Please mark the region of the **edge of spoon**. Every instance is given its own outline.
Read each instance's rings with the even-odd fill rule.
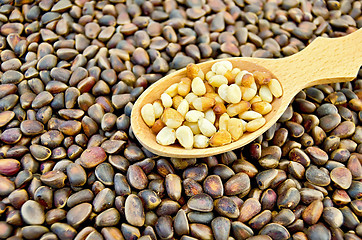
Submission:
[[[239,140],[219,147],[209,147],[202,149],[197,148],[189,149],[185,149],[178,144],[165,146],[161,145],[156,142],[156,136],[148,126],[144,122],[141,116],[141,109],[146,103],[151,103],[160,98],[160,96],[168,87],[174,83],[180,82],[181,78],[186,76],[186,69],[183,68],[162,78],[147,88],[145,92],[143,92],[134,105],[131,116],[131,125],[134,135],[143,146],[148,150],[160,156],[184,158],[190,158],[205,157],[219,154],[239,148],[251,142],[270,128],[279,118],[283,113],[296,93],[291,93],[293,96],[286,95],[287,90],[281,81],[283,92],[282,97],[274,99],[272,103],[273,108],[271,112],[264,116],[266,120],[266,124],[256,131],[251,133],[245,132]],[[211,69],[212,64],[219,61],[226,60],[232,62],[233,66],[250,71],[260,70],[258,71],[268,71],[273,74],[274,78],[278,79],[274,72],[258,64],[254,63],[253,58],[229,58],[225,59],[219,59],[197,64],[205,73]],[[279,59],[256,59],[256,62],[260,62],[260,60],[265,60],[277,63]]]

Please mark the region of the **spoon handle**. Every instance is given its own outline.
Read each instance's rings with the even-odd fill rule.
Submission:
[[[317,38],[302,51],[292,56],[286,58],[280,59],[280,64],[283,66],[284,70],[279,77],[284,82],[288,82],[292,89],[301,90],[304,88],[319,84],[325,84],[339,82],[347,82],[353,80],[357,75],[362,63],[362,28],[353,33],[343,37],[337,38]]]

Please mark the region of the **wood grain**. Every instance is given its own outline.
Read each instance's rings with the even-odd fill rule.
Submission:
[[[187,158],[204,157],[223,153],[243,146],[249,143],[269,129],[279,118],[297,93],[304,88],[319,84],[324,84],[338,82],[345,82],[353,80],[356,76],[362,63],[362,29],[344,37],[331,39],[325,38],[317,38],[302,51],[289,57],[277,59],[243,58],[239,57],[235,58],[222,59],[201,63],[197,65],[205,72],[210,71],[212,65],[217,61],[226,60],[232,62],[233,66],[250,71],[270,71],[281,83],[283,90],[283,97],[276,99],[272,102],[273,110],[265,116],[267,122],[263,127],[252,133],[245,133],[239,140],[221,147],[209,147],[205,149],[195,149],[187,150],[178,145],[164,146],[157,143],[155,134],[151,130],[144,122],[140,114],[142,106],[148,103],[152,103],[159,98],[162,93],[171,85],[180,81],[181,78],[186,76],[186,70],[182,69],[166,76],[159,80],[148,88],[138,99],[133,108],[131,118],[131,126],[134,134],[141,144],[150,151],[158,155],[170,157]]]

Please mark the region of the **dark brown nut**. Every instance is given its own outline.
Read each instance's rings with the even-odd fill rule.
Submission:
[[[240,214],[239,208],[238,207],[232,199],[228,197],[222,197],[214,201],[214,209],[221,215],[230,218],[237,218]]]
[[[266,170],[257,174],[256,179],[257,183],[259,188],[263,190],[264,189],[268,188],[271,184],[273,180],[277,177],[278,173],[279,172],[275,169],[268,169],[270,170]]]
[[[323,170],[313,165],[311,165],[311,166],[307,168],[305,175],[306,175],[306,178],[310,183],[315,184],[319,186],[328,186],[331,180],[329,174],[327,173]]]
[[[56,222],[59,222],[66,218],[67,212],[63,209],[55,208],[57,209],[52,209],[47,212],[45,216],[45,220],[47,224],[51,225]]]
[[[129,195],[131,192],[131,188],[125,176],[119,173],[116,173],[114,177],[114,186],[116,194],[120,196]]]
[[[32,225],[30,226],[26,226],[22,228],[22,233],[25,238],[32,239],[39,239],[48,232],[49,232],[49,229],[47,227],[38,225]]]
[[[82,125],[81,124],[79,121],[72,120],[68,120],[60,124],[58,130],[62,132],[63,134],[73,136],[79,133],[81,130]]]
[[[60,188],[64,187],[67,176],[62,172],[58,171],[49,171],[41,176],[40,178],[43,183],[46,184],[51,187],[56,188]]]
[[[110,208],[110,206],[112,206],[115,200],[115,196],[114,192],[110,189],[108,188],[104,188],[95,196],[93,202],[92,201],[93,209],[94,211],[98,213],[108,208]]]
[[[313,162],[314,164],[319,165],[323,165],[327,162],[329,158],[328,159],[328,154],[321,149],[317,147],[309,147],[305,149],[305,151],[309,156]]]
[[[203,181],[206,177],[208,173],[208,168],[206,164],[201,163],[201,164],[198,165],[194,167],[190,167],[186,169],[185,170],[183,173],[183,178],[190,178],[196,181]]]
[[[22,206],[20,212],[21,210],[21,214],[23,221],[27,223],[27,224],[31,224],[40,225],[44,223],[45,219],[44,211],[43,210],[41,206],[38,202],[31,200],[27,200]]]
[[[182,209],[180,209],[177,213],[174,219],[173,226],[176,234],[180,236],[189,234],[189,225],[187,217],[184,210]]]
[[[59,201],[60,202],[65,202],[67,206],[71,208],[72,207],[78,204],[85,202],[90,202],[93,200],[94,196],[93,192],[91,190],[87,189],[82,190],[71,195],[70,194],[70,189],[62,188],[64,189],[57,190],[54,195],[55,199]],[[61,207],[62,207],[62,205],[58,206]]]
[[[202,186],[194,180],[190,178],[187,178],[183,180],[183,188],[185,192],[186,196],[190,197],[198,194],[203,192]]]
[[[296,188],[292,187],[283,192],[279,195],[277,200],[277,204],[280,209],[282,208],[286,208],[293,209],[297,206],[300,200],[300,194],[298,190]]]
[[[289,155],[290,160],[297,162],[301,164],[305,167],[308,167],[310,163],[310,159],[306,153],[302,150],[298,148],[292,148],[294,149],[290,150]]]
[[[295,216],[293,212],[289,209],[282,209],[279,213],[274,216],[273,217],[272,222],[275,223],[279,224],[283,226],[287,226],[291,224],[295,220]]]
[[[92,205],[88,203],[82,203],[78,205],[77,205],[69,210],[66,217],[67,219],[68,224],[76,228],[90,217],[90,215],[92,212]]]
[[[119,229],[115,227],[105,227],[103,228],[102,228],[101,232],[104,237],[104,238],[109,239],[118,239],[123,237],[120,229]]]
[[[302,215],[303,219],[307,224],[312,225],[318,222],[318,221],[322,214],[323,210],[323,203],[319,200],[315,200],[304,210]]]
[[[104,150],[100,147],[92,147],[87,149],[82,153],[82,154],[80,158],[80,163],[83,167],[88,168],[92,168],[105,161],[107,157],[107,156]]]
[[[233,221],[231,227],[232,225],[232,232],[237,239],[246,239],[254,235],[254,233],[252,229],[243,223],[238,221]]]
[[[205,193],[206,193],[211,196],[211,197],[216,198],[223,196],[224,190],[223,184],[221,179],[219,176],[215,175],[209,175],[204,181],[203,186]]]
[[[127,222],[135,226],[141,226],[144,224],[145,220],[145,216],[143,207],[141,199],[136,195],[132,194],[126,198],[125,207],[125,215]]]
[[[148,183],[148,180],[146,175],[142,169],[142,168],[136,165],[130,165],[127,171],[127,179],[130,185],[135,188],[140,190],[145,189]]]
[[[0,162],[0,174],[7,176],[10,176],[16,174],[20,169],[20,162],[14,159],[1,159]]]
[[[253,198],[248,198],[241,207],[240,210],[240,214],[238,220],[238,221],[243,222],[249,221],[252,218],[256,215],[261,211],[261,205],[259,201],[257,199]]]
[[[178,201],[181,197],[182,186],[181,185],[181,179],[178,175],[174,174],[168,174],[167,176],[166,174],[165,183],[166,191],[169,197],[173,200]]]
[[[96,217],[95,221],[95,225],[99,227],[111,227],[117,225],[119,222],[121,217],[119,211],[113,207],[102,212]],[[99,233],[99,237],[101,236]]]
[[[34,200],[35,200],[41,204],[45,209],[49,209],[52,207],[53,201],[53,192],[51,188],[47,186],[39,186],[41,187],[37,188],[34,194]]]
[[[44,128],[43,124],[37,121],[31,120],[26,120],[22,122],[20,126],[21,131],[26,135],[32,136],[37,135],[43,132]]]
[[[342,212],[338,209],[334,207],[327,207],[323,209],[323,220],[331,226],[331,227],[336,228],[341,227],[343,223],[343,216]]]
[[[114,170],[112,166],[108,163],[102,163],[98,165],[95,170],[95,175],[98,180],[105,185],[109,186],[114,184]]]
[[[240,194],[245,195],[249,192],[250,188],[250,181],[249,176],[245,173],[238,173],[232,177],[225,183],[224,187],[225,191],[225,195],[229,195],[228,196],[232,195],[236,195]]]
[[[290,236],[290,234],[286,228],[279,224],[275,223],[270,223],[263,228],[261,229],[260,234],[265,235],[267,235],[274,239],[274,238],[278,237],[280,239],[288,239]]]
[[[336,167],[338,168],[334,168],[330,173],[330,177],[333,182],[339,187],[343,189],[347,189],[351,186],[352,182],[352,175],[348,168],[342,167]]]
[[[70,163],[67,167],[66,169],[68,178],[71,185],[76,187],[83,186],[86,182],[87,178],[85,170],[82,167],[82,166],[75,163]]]
[[[192,236],[198,239],[213,239],[212,229],[208,226],[203,224],[193,223],[194,224],[190,224],[190,231]]]
[[[156,213],[158,216],[165,215],[171,215],[176,214],[181,207],[179,203],[171,200],[165,199],[163,200],[162,200],[156,211]]]
[[[213,209],[213,202],[212,198],[208,195],[203,193],[192,196],[189,200],[188,199],[187,205],[190,209],[202,212],[211,212]]]
[[[229,167],[223,164],[218,164],[214,166],[213,169],[212,173],[215,175],[219,176],[222,180],[226,180],[225,181],[229,179],[233,176],[235,175],[234,171]]]
[[[76,235],[77,233],[75,229],[71,226],[67,224],[63,223],[55,223],[51,225],[51,231],[57,235],[59,239],[73,239]]]
[[[124,222],[121,226],[121,231],[125,239],[137,239],[141,236],[140,231],[136,227],[129,225],[125,223]]]
[[[155,229],[158,235],[161,239],[168,239],[173,237],[174,233],[173,227],[172,224],[172,220],[171,216],[162,216],[158,218],[158,219],[155,226]]]
[[[269,223],[272,217],[272,214],[270,210],[264,210],[264,211],[252,218],[249,222],[250,227],[258,230],[265,226],[268,222]]]
[[[309,227],[307,231],[307,235],[308,239],[315,239],[320,238],[327,239],[331,239],[331,233],[326,226],[322,223],[318,223],[314,225]]]
[[[214,235],[215,240],[226,239],[229,237],[231,228],[231,221],[228,219],[224,217],[217,217],[213,219],[211,223],[211,227]]]
[[[215,214],[212,212],[204,212],[192,211],[187,214],[187,218],[188,218],[190,223],[199,223],[206,224],[206,225],[211,223],[212,219],[216,218],[215,217]]]
[[[263,193],[260,200],[262,207],[262,209],[266,209],[271,210],[273,209],[276,203],[277,199],[277,195],[273,189],[266,189]]]

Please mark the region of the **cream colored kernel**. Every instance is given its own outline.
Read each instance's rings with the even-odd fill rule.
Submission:
[[[277,79],[271,79],[269,83],[268,82],[268,86],[270,90],[274,97],[278,98],[282,96],[282,87]]]
[[[154,114],[155,114],[155,118],[159,118],[162,114],[164,109],[161,101],[160,100],[156,100],[153,104]]]
[[[252,88],[249,88],[241,86],[240,88],[242,96],[242,100],[247,101],[249,101],[254,98],[257,92],[258,91]]]
[[[242,113],[241,113],[238,115],[240,119],[247,120],[245,121],[250,121],[258,118],[262,118],[262,115],[260,113],[253,111],[246,111]]]
[[[190,105],[196,98],[197,100],[198,96],[192,92],[191,92],[185,96],[185,98],[188,102]]]
[[[231,72],[232,77],[235,79],[238,73],[242,71],[238,68],[233,68]]]
[[[262,115],[268,114],[272,109],[272,105],[269,103],[263,101],[261,102],[257,102],[252,104],[252,110],[253,110],[261,114]]]
[[[202,79],[203,81],[205,79],[205,75],[203,71],[200,69],[198,72],[198,77]]]
[[[164,108],[168,108],[172,106],[173,102],[171,96],[166,93],[162,93],[161,96],[162,106],[163,104]]]
[[[175,143],[176,139],[176,133],[174,129],[167,127],[165,127],[161,129],[161,131],[157,134],[156,139],[157,143],[161,144],[162,145],[170,145],[174,143]]]
[[[204,148],[208,147],[209,143],[209,138],[201,134],[198,134],[194,136],[194,147],[197,148]]]
[[[184,118],[178,111],[172,108],[166,108],[164,112],[161,117],[161,119],[165,124],[168,127],[173,128],[177,128],[183,124]]]
[[[251,132],[253,132],[257,130],[262,127],[265,123],[266,122],[265,118],[260,118],[253,120],[247,123],[246,127],[246,131]]]
[[[205,85],[203,81],[200,77],[197,77],[193,79],[192,82],[191,86],[192,92],[199,96],[204,95],[206,93],[206,89]]]
[[[215,73],[218,75],[225,75],[228,70],[225,66],[221,65],[218,65],[215,70]]]
[[[219,119],[219,131],[222,130],[227,130],[228,126],[228,121],[230,120],[230,116],[226,113],[225,113],[221,115]]]
[[[152,104],[148,103],[143,106],[141,110],[141,115],[145,123],[150,127],[152,127],[155,122],[155,116],[154,109]]]
[[[218,89],[218,94],[222,100],[223,99],[226,102],[230,103],[230,100],[228,98],[228,90],[229,86],[226,84],[222,84]]]
[[[246,131],[247,122],[241,119],[239,120],[241,120],[243,132],[247,132]]]
[[[198,125],[201,132],[201,133],[207,137],[211,137],[216,131],[216,127],[208,120],[204,118],[198,120]]]
[[[199,134],[201,133],[200,128],[199,130],[198,123],[196,122],[190,122],[186,121],[185,120],[184,125],[189,127],[192,131],[194,135]]]
[[[191,79],[187,78],[182,78],[181,82],[178,85],[178,94],[181,96],[185,97],[191,90]]]
[[[205,114],[203,112],[195,110],[190,110],[190,111],[186,113],[185,117],[186,121],[191,122],[198,122],[198,120],[204,118]]]
[[[258,89],[258,88],[255,82],[253,82],[250,87],[251,88],[255,90],[256,92]]]
[[[165,93],[166,93],[172,97],[176,96],[178,93],[178,87],[179,83],[175,83],[173,84],[169,87],[166,89]]]
[[[181,115],[185,117],[186,114],[189,110],[189,104],[186,99],[183,99],[180,103],[177,109],[177,110]]]
[[[224,61],[219,61],[213,64],[211,68],[212,71],[215,72],[216,72],[217,68],[220,68],[218,67],[223,66],[228,72],[228,70],[231,71],[233,67],[231,62],[230,61],[222,60]]]
[[[211,86],[212,85],[214,87],[219,87],[224,84],[228,84],[228,81],[226,77],[222,75],[217,75],[213,76],[208,80]]]
[[[214,113],[213,109],[210,109],[206,111],[205,114],[205,118],[211,122],[213,124],[215,123],[216,117],[215,113]]]
[[[217,74],[212,71],[210,71],[206,73],[205,77],[207,81],[209,81],[211,77],[215,76]]]
[[[241,121],[241,119],[235,118],[230,118],[228,122],[228,125],[227,130],[231,135],[233,141],[235,141],[239,139],[243,134],[243,125]]]
[[[178,141],[181,145],[182,146],[186,149],[192,149],[193,144],[194,142],[193,133],[191,129],[187,126],[180,126],[176,131],[176,137]]]
[[[259,90],[259,95],[263,101],[270,103],[273,101],[273,96],[268,86],[266,85],[262,85]]]
[[[179,105],[183,99],[183,97],[179,95],[176,95],[176,96],[172,98],[173,102],[172,108],[173,107],[175,109],[177,109]]]
[[[226,109],[227,113],[230,117],[233,117],[239,114],[240,113],[244,112],[250,109],[250,103],[246,101],[240,101],[239,103],[233,104],[229,104]]]
[[[262,102],[263,101],[259,95],[254,96],[256,97],[252,97],[254,98],[249,101],[251,104],[258,102]]]
[[[239,86],[235,84],[232,84],[228,86],[227,91],[227,98],[230,102],[231,103],[237,103],[241,101],[242,97],[242,95],[241,90]]]
[[[244,75],[248,73],[250,74],[252,74],[247,71],[247,70],[243,70],[241,71],[236,75],[235,80],[235,84],[239,85],[240,87],[242,84],[242,79]]]

